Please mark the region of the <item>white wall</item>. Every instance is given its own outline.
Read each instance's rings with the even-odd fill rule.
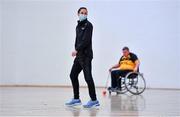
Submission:
[[[176,26],[178,26],[177,31],[178,29],[177,33],[178,32],[177,36],[178,40],[178,50],[177,54],[178,56],[178,60],[179,64],[178,65],[178,69],[179,71],[180,69],[180,60],[179,62],[180,59],[180,45],[179,47],[180,43],[180,22],[177,23],[179,24]],[[179,14],[177,19],[179,19],[177,20],[180,21],[180,1],[178,1],[178,14]],[[176,81],[179,82],[179,85],[178,85],[180,88],[180,73],[178,70],[179,75],[178,78],[179,76],[179,80]]]
[[[61,85],[70,85],[69,74],[74,59],[70,56],[74,46],[76,20],[77,20],[76,11],[81,6],[86,6],[89,10],[89,19],[94,25],[93,45],[94,49],[93,72],[94,79],[97,86],[104,86],[108,73],[107,71],[110,66],[118,61],[121,55],[121,48],[126,45],[130,47],[131,50],[137,54],[141,61],[141,70],[145,75],[148,87],[159,88],[180,88],[180,75],[179,71],[180,67],[180,56],[179,25],[179,3],[174,0],[153,0],[155,1],[148,0],[145,2],[140,0],[134,1],[130,0],[126,1],[121,0],[113,1],[102,1],[63,0],[7,0],[2,3],[3,7],[3,55],[3,74],[1,84],[38,84]],[[81,73],[80,82],[81,85],[86,85]]]
[[[2,80],[2,1],[0,1],[0,83]]]

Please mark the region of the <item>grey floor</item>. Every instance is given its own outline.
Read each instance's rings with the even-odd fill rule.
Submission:
[[[38,87],[40,88],[34,87],[0,87],[0,116],[29,116],[35,116],[33,115],[39,116],[43,115],[44,116],[180,116],[180,90],[146,90],[143,94],[138,96],[132,95],[128,93],[123,95],[119,95],[113,94],[110,97],[109,95],[103,96],[102,93],[103,89],[99,88],[97,90],[97,95],[101,105],[98,109],[85,109],[81,107],[73,108],[65,107],[64,103],[72,97],[72,88],[52,88]],[[81,96],[82,103],[86,103],[89,99],[88,92],[87,88],[80,88]]]

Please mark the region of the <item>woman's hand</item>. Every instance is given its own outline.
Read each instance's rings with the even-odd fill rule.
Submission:
[[[72,57],[75,57],[77,55],[77,51],[76,50],[72,52]]]

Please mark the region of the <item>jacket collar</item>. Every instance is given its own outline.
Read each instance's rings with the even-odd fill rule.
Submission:
[[[89,20],[86,19],[82,21],[78,20],[77,23],[78,21],[78,25],[80,25],[85,23]]]

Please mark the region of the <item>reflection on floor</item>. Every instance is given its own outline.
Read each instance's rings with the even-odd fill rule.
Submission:
[[[117,95],[115,94],[103,96],[101,88],[97,88],[97,95],[101,105],[99,108],[85,109],[81,106],[72,108],[64,106],[64,103],[68,100],[72,98],[72,88],[45,88],[39,87],[41,88],[29,87],[0,87],[0,116],[4,116],[7,115],[11,116],[16,115],[23,115],[23,116],[27,115],[31,116],[35,115],[54,116],[54,115],[61,116],[180,116],[180,90],[147,90],[141,95],[131,95],[130,93]],[[80,93],[82,102],[85,103],[89,100],[88,92],[87,88],[81,88]]]

